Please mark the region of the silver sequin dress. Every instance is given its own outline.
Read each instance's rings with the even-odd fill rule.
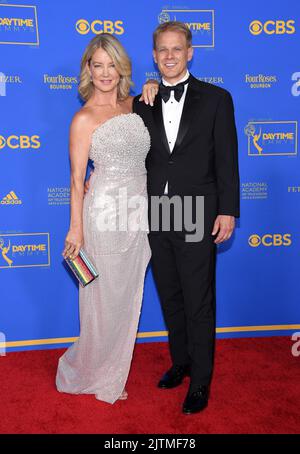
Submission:
[[[96,398],[106,402],[113,403],[119,398],[126,384],[132,357],[140,314],[145,273],[151,254],[147,236],[148,229],[146,179],[145,159],[150,147],[150,136],[141,118],[135,112],[114,117],[97,127],[93,134],[89,156],[94,162],[95,170],[91,177],[89,191],[84,197],[83,214],[84,248],[99,272],[99,277],[84,288],[79,287],[80,337],[60,358],[56,378],[57,391],[76,394],[95,394]]]

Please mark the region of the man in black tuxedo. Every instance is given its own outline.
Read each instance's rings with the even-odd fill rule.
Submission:
[[[235,217],[239,217],[239,181],[237,143],[233,103],[229,92],[221,88],[199,81],[188,72],[187,65],[193,55],[190,30],[181,22],[169,22],[160,25],[154,33],[154,46],[153,55],[162,76],[162,81],[153,106],[139,101],[139,97],[135,98],[133,108],[143,119],[151,134],[151,148],[147,160],[149,207],[153,198],[179,196],[183,199],[188,196],[192,199],[192,215],[194,220],[200,215],[195,201],[199,196],[204,196],[204,234],[201,241],[187,242],[184,227],[179,231],[174,226],[174,212],[170,214],[171,228],[166,232],[160,224],[159,231],[151,229],[152,211],[150,217],[150,228],[149,239],[152,252],[152,267],[168,331],[172,366],[158,383],[158,388],[169,389],[180,385],[186,375],[190,375],[190,386],[183,405],[183,413],[188,414],[195,413],[205,408],[208,402],[209,386],[212,376],[215,333],[215,267],[216,245],[229,239],[234,229]]]

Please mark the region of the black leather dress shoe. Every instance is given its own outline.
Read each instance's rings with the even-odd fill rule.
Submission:
[[[208,396],[209,392],[208,390],[208,386],[203,385],[199,385],[197,389],[193,391],[189,391],[184,402],[183,407],[183,413],[186,414],[191,414],[196,413],[201,411],[207,406],[208,402]]]
[[[165,389],[170,389],[175,387],[181,384],[185,376],[189,375],[190,373],[190,367],[186,365],[186,366],[175,365],[165,373],[161,380],[159,382],[157,386],[160,388]]]

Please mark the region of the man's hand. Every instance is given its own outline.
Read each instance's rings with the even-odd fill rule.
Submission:
[[[142,94],[142,95],[139,100],[140,101],[144,101],[146,105],[150,104],[152,107],[154,102],[155,97],[157,94],[159,89],[159,85],[158,81],[150,79],[143,85]]]
[[[223,242],[229,239],[231,236],[233,232],[235,225],[235,218],[234,216],[226,215],[218,215],[215,221],[212,233],[212,235],[216,235],[218,233],[217,237],[214,241],[214,243],[218,244]]]
[[[84,188],[84,195],[88,192],[90,184],[90,179],[93,173],[93,169],[90,173],[90,174],[89,178],[85,181]]]

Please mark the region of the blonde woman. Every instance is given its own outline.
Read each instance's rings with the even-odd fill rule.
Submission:
[[[87,286],[79,289],[80,325],[80,337],[59,359],[56,381],[57,391],[75,394],[94,394],[97,399],[110,403],[127,398],[125,387],[131,362],[136,336],[141,306],[145,273],[150,257],[150,251],[147,235],[147,200],[145,159],[150,147],[150,137],[141,117],[131,111],[133,99],[129,94],[131,83],[131,63],[121,43],[111,34],[102,34],[93,38],[87,47],[82,58],[79,92],[86,104],[73,117],[70,129],[71,191],[71,206],[70,227],[66,237],[63,257],[76,257],[81,246],[94,263],[100,276]],[[94,171],[90,180],[89,191],[84,197],[84,182],[89,157],[94,163]],[[148,84],[149,93],[157,86]]]

